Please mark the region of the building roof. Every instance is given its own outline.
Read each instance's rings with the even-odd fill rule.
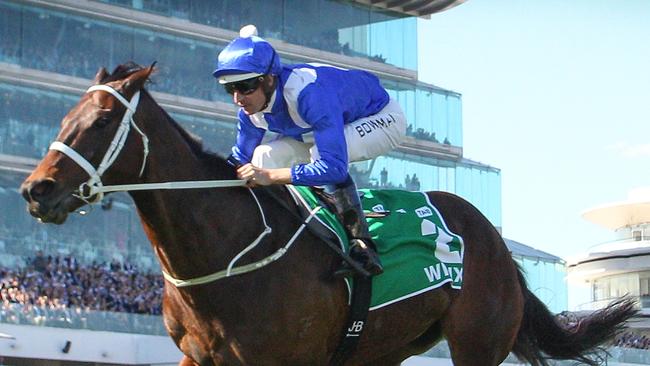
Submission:
[[[650,186],[643,188],[638,188],[630,191],[628,195],[628,200],[601,205],[587,210],[582,213],[582,217],[589,221],[606,228],[614,230],[629,226],[632,226],[646,223],[650,223]]]
[[[519,242],[505,238],[504,239],[506,245],[513,255],[518,256],[522,256],[528,258],[536,259],[553,262],[559,262],[563,263],[565,261],[559,257],[537,249],[531,247]]]
[[[650,256],[650,242],[646,241],[640,242],[632,242],[618,243],[618,246],[614,243],[599,246],[589,250],[589,254],[585,256],[573,258],[570,262],[571,266],[587,262],[591,262],[601,260],[621,258],[626,258],[646,256]]]
[[[358,3],[368,5],[411,16],[426,16],[447,10],[465,2],[467,0],[352,0]]]

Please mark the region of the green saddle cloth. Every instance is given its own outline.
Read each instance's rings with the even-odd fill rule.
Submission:
[[[361,201],[365,212],[372,211],[379,214],[387,213],[378,217],[367,218],[371,235],[377,247],[384,269],[384,273],[373,278],[371,305],[370,310],[374,310],[436,288],[448,283],[454,288],[460,288],[462,284],[462,263],[464,251],[462,238],[449,230],[438,211],[430,202],[425,193],[394,190],[373,190],[363,189]],[[318,219],[336,233],[344,250],[348,251],[348,239],[343,227],[329,210],[322,208],[317,215]],[[312,209],[321,204],[309,187],[289,186],[299,193],[303,201]]]

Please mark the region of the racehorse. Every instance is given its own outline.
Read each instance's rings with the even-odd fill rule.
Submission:
[[[145,231],[168,279],[164,287],[163,316],[166,329],[184,355],[182,365],[327,365],[340,340],[348,306],[348,294],[344,282],[331,276],[341,259],[312,231],[304,230],[280,260],[250,272],[192,286],[176,287],[171,279],[197,279],[228,267],[234,257],[254,241],[260,244],[239,260],[250,264],[265,259],[283,247],[301,225],[301,220],[285,211],[298,209],[283,187],[253,188],[239,186],[223,188],[134,190],[129,193],[135,203]],[[635,314],[633,301],[624,298],[570,326],[561,325],[529,288],[497,230],[474,206],[454,194],[428,191],[429,198],[447,222],[449,229],[464,238],[464,281],[461,290],[444,286],[370,312],[360,343],[346,365],[398,365],[409,356],[423,353],[443,338],[447,339],[454,365],[498,365],[511,352],[533,365],[545,365],[547,358],[572,359],[594,365],[599,361],[595,351],[623,329],[625,320]],[[69,213],[98,198],[97,186],[116,184],[237,179],[234,169],[225,159],[204,151],[199,141],[181,128],[154,100],[143,86],[155,68],[130,63],[118,66],[111,75],[102,67],[95,77],[94,85],[64,118],[55,143],[21,187],[30,213],[44,222],[63,223]]]

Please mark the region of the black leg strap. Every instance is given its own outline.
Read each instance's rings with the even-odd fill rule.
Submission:
[[[338,347],[331,359],[329,365],[334,366],[343,365],[355,351],[366,324],[371,299],[372,289],[372,277],[356,276],[354,278],[352,299],[347,323],[344,329],[343,335]]]
[[[352,266],[356,270],[357,274],[353,280],[353,290],[348,317],[341,340],[330,361],[330,366],[336,366],[343,365],[356,349],[363,330],[366,324],[372,293],[372,279],[370,274],[347,254],[340,249],[337,244],[317,234],[328,246]],[[269,194],[276,201],[291,215],[300,219],[278,195],[270,189],[266,189],[265,193]],[[307,228],[315,232],[308,223]]]

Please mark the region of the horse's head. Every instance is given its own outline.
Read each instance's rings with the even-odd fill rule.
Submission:
[[[146,138],[143,134],[141,139],[137,138],[140,131],[132,118],[138,103],[140,92],[153,69],[153,65],[144,69],[132,63],[116,67],[112,75],[108,74],[104,68],[100,69],[95,77],[94,84],[81,98],[77,105],[63,118],[59,132],[49,151],[31,174],[21,185],[22,196],[28,201],[28,211],[43,222],[63,223],[69,213],[87,203],[93,202],[100,198],[102,194],[97,192],[104,182],[136,178],[139,170],[131,168],[135,165],[144,167],[143,148],[146,152]],[[137,159],[137,163],[127,161]],[[128,165],[131,169],[122,168]]]

